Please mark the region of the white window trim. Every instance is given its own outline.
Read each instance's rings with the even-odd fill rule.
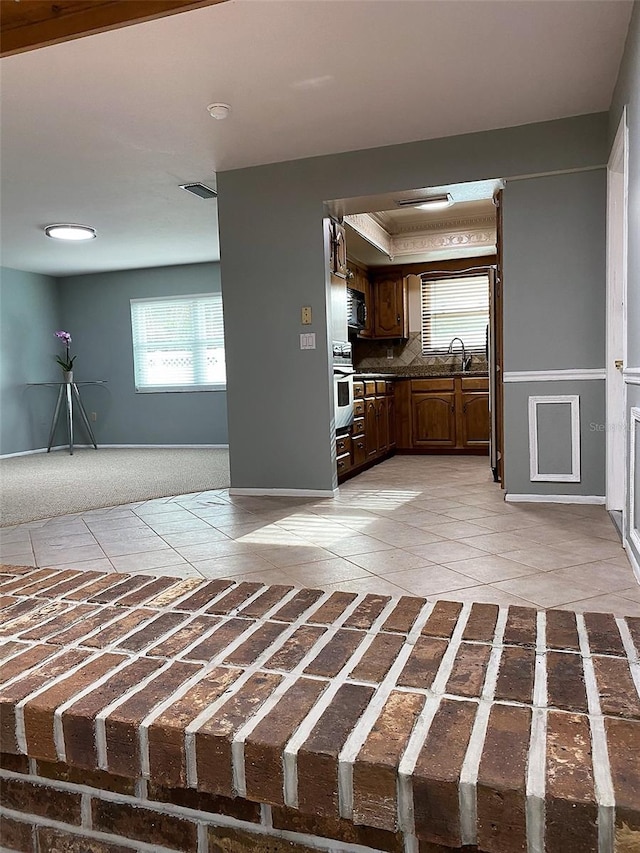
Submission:
[[[448,346],[438,347],[425,347],[425,323],[424,319],[425,311],[425,286],[431,283],[440,282],[444,282],[448,280],[454,281],[460,278],[486,278],[487,282],[487,293],[489,289],[489,282],[488,273],[482,271],[474,273],[470,271],[468,275],[456,275],[452,274],[448,276],[445,274],[421,277],[420,286],[420,331],[421,353],[422,357],[438,356],[448,354]],[[465,354],[484,354],[486,350],[485,344],[472,347],[465,346]],[[486,323],[489,324],[489,318],[490,308],[487,304],[487,318]]]

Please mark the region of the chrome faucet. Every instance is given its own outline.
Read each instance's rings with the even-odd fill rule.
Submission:
[[[450,343],[448,349],[448,354],[452,354],[453,350],[453,345],[455,341],[459,341],[461,345],[462,349],[462,354],[461,369],[463,373],[469,370],[471,364],[472,356],[471,354],[467,357],[463,340],[459,337],[454,337]]]

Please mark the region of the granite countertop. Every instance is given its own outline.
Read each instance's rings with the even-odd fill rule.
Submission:
[[[457,377],[461,376],[470,377],[484,378],[488,376],[487,370],[453,371],[445,367],[431,366],[409,366],[407,367],[390,368],[387,372],[361,371],[356,370],[354,377],[355,380],[372,380],[376,379],[383,380],[409,379],[416,378],[443,377]]]

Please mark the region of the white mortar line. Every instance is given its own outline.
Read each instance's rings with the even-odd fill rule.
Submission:
[[[537,633],[533,701],[526,785],[526,827],[529,853],[545,853],[545,802],[546,780],[547,694],[546,645],[546,611],[537,611]]]
[[[270,805],[266,804],[260,804],[261,820],[261,825],[267,828],[273,828],[272,809]]]
[[[628,657],[631,674],[639,697],[640,697],[640,661],[636,652],[631,634],[627,624],[624,618],[618,617],[616,620],[619,630],[625,651]]]
[[[503,647],[502,643],[508,615],[508,607],[500,607],[496,622],[493,641],[478,709],[460,774],[459,789],[459,801],[461,824],[461,845],[475,845],[477,841],[477,780],[490,714],[494,699]]]
[[[611,776],[606,736],[599,698],[599,693],[590,650],[585,620],[582,614],[576,613],[576,621],[583,664],[588,705],[592,745],[592,762],[595,794],[598,805],[598,837],[599,853],[612,853],[614,846],[614,821],[615,795]]]
[[[200,822],[197,826],[197,853],[209,853],[208,838],[208,829],[206,824]]]
[[[351,819],[353,814],[353,765],[370,732],[377,720],[394,687],[396,682],[415,646],[417,640],[434,607],[434,602],[426,602],[421,609],[393,664],[384,678],[379,684],[371,701],[345,743],[338,757],[339,812],[341,817]],[[390,605],[396,606],[397,602],[393,600]]]
[[[86,829],[92,829],[92,820],[91,797],[89,794],[83,793],[81,796],[81,826]]]

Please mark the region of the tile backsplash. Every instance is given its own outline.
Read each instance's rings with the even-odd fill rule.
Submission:
[[[386,341],[357,339],[353,341],[353,353],[354,367],[361,372],[372,372],[389,373],[402,372],[415,369],[420,372],[447,373],[461,370],[461,354],[459,348],[451,355],[422,356],[421,336],[420,332],[411,332],[407,340],[394,340]],[[487,366],[485,353],[474,353],[472,358],[471,372],[487,372]],[[387,358],[388,350],[393,352],[393,358]]]

